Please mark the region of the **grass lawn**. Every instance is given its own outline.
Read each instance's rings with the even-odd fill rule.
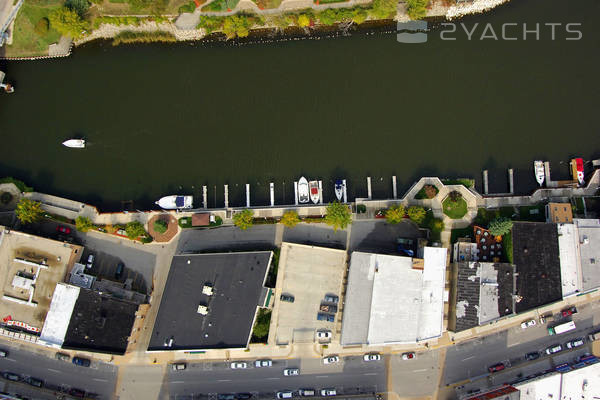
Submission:
[[[61,7],[63,1],[55,0],[47,0],[43,1],[26,1],[20,9],[15,21],[13,36],[13,44],[5,47],[5,57],[26,57],[43,56],[48,54],[48,46],[59,41],[61,35],[55,30],[51,26],[46,35],[42,36],[37,35],[34,30],[36,24],[41,19],[48,16],[52,11]]]
[[[444,214],[448,216],[449,218],[454,219],[459,219],[466,215],[467,211],[467,204],[465,200],[461,197],[455,201],[451,200],[453,199],[447,198],[442,202],[443,210]]]
[[[251,0],[261,9],[274,9],[279,7],[282,2],[282,0]]]
[[[506,234],[502,237],[503,251],[506,261],[507,261],[512,264],[513,262],[513,247],[512,236],[512,232],[510,232]]]
[[[229,11],[227,10],[232,10],[236,7],[240,0],[215,0],[210,3],[202,7],[201,11],[224,12]]]

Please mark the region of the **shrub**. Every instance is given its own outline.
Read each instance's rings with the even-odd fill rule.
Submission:
[[[87,217],[82,216],[78,216],[75,221],[76,225],[76,229],[81,232],[86,232],[95,227],[91,220]]]
[[[513,225],[513,221],[507,218],[501,217],[490,222],[489,227],[490,234],[494,236],[502,236],[511,231]]]
[[[268,337],[270,325],[271,317],[271,310],[260,308],[258,312],[256,317],[256,321],[253,330],[253,334],[254,338],[259,339],[257,340],[263,339]]]
[[[71,10],[76,12],[81,18],[85,17],[90,6],[90,2],[87,0],[66,0],[65,2],[65,6]]]
[[[434,218],[432,221],[430,228],[433,232],[439,233],[443,231],[445,227],[443,220],[438,218]]]
[[[178,225],[182,228],[191,228],[192,226],[192,221],[191,217],[183,217],[178,220]]]
[[[462,197],[461,193],[457,191],[451,191],[448,196],[452,202],[456,202],[460,200]]]
[[[406,0],[407,9],[407,13],[409,17],[413,20],[418,20],[423,18],[426,16],[427,10],[426,8],[430,0]]]
[[[39,36],[45,36],[48,32],[50,23],[47,17],[42,17],[36,24],[34,28],[34,32]]]
[[[243,230],[250,228],[253,224],[253,211],[247,209],[238,212],[234,214],[233,219],[234,225]]]
[[[300,219],[296,211],[291,210],[284,213],[281,219],[281,223],[287,227],[292,228],[296,226],[300,221]]]
[[[401,204],[395,204],[397,205],[392,205],[385,213],[386,221],[391,224],[395,224],[399,223],[403,220],[406,213],[405,210],[404,206]]]
[[[0,196],[0,202],[5,205],[9,204],[12,201],[13,197],[11,193],[7,192],[3,192]]]
[[[85,34],[89,24],[76,12],[67,7],[62,7],[52,12],[49,16],[49,20],[53,28],[63,35],[68,36],[74,39],[77,39],[81,37]]]
[[[120,44],[137,43],[169,42],[176,42],[177,40],[175,36],[172,33],[164,31],[149,31],[145,32],[123,31],[114,37],[112,44],[116,46]]]
[[[37,221],[41,218],[44,213],[40,203],[26,198],[22,198],[17,205],[15,213],[20,222],[25,224],[32,223]]]
[[[194,0],[189,2],[181,6],[178,11],[179,11],[180,14],[185,13],[192,13],[195,11],[196,7]]]
[[[222,225],[223,221],[221,217],[220,216],[216,216],[215,218],[215,222],[212,222],[211,221],[210,226],[218,226]]]
[[[364,204],[360,204],[356,206],[356,211],[358,214],[365,213],[366,213],[366,206]]]
[[[426,214],[426,212],[424,208],[419,206],[412,206],[408,208],[407,213],[408,217],[413,221],[418,224],[421,224],[425,218]]]
[[[11,177],[6,177],[1,179],[0,180],[0,184],[7,183],[12,183],[22,192],[33,192],[33,188],[28,186],[23,182],[19,180],[15,179]]]
[[[133,221],[126,224],[125,230],[128,238],[132,240],[142,236],[146,235],[146,231],[144,227],[140,222],[136,221]]]
[[[159,219],[158,219],[154,222],[153,226],[154,230],[160,234],[162,234],[166,232],[168,228],[168,224],[166,221]]]

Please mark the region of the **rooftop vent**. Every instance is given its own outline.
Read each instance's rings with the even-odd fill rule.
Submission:
[[[204,305],[199,305],[197,310],[197,314],[198,313],[202,315],[207,315],[208,313],[208,307]]]
[[[208,296],[212,296],[213,294],[213,289],[212,285],[211,285],[207,283],[203,286],[202,293]]]

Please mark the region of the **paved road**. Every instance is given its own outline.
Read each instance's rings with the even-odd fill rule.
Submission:
[[[578,327],[575,331],[556,336],[549,336],[546,331],[547,325],[540,325],[523,330],[519,326],[481,338],[471,340],[448,349],[446,359],[445,374],[443,382],[448,385],[467,379],[485,375],[489,366],[499,362],[503,362],[519,368],[524,365],[528,364],[524,359],[524,355],[529,352],[538,351],[543,352],[547,347],[556,343],[563,344],[572,339],[585,336],[591,331],[598,328],[598,320],[594,321],[594,313],[597,314],[600,304],[595,302],[579,307],[579,312],[572,317]],[[565,349],[561,355],[568,353]]]
[[[264,398],[274,398],[275,392],[283,390],[291,390],[296,391],[301,388],[310,388],[317,389],[335,387],[339,394],[348,394],[371,393],[385,390],[385,365],[384,360],[377,362],[364,362],[361,357],[347,357],[341,359],[340,364],[336,365],[323,365],[321,359],[306,359],[274,360],[272,368],[256,368],[252,367],[254,360],[248,360],[249,368],[244,370],[233,370],[229,367],[229,363],[222,362],[189,364],[185,371],[169,371],[161,398],[167,393],[173,398],[185,395],[204,396],[211,398],[218,393],[251,393],[256,396]],[[283,376],[284,368],[300,368],[301,376],[289,377]]]
[[[111,399],[115,388],[117,372],[117,367],[94,360],[89,368],[75,366],[70,362],[60,361],[41,353],[35,352],[23,345],[2,343],[1,347],[9,352],[8,357],[0,359],[0,371],[7,371],[44,380],[47,384],[59,387],[78,388],[89,392],[98,394],[100,399]]]
[[[390,378],[393,391],[400,394],[403,397],[422,397],[431,396],[435,388],[438,384],[440,371],[439,364],[440,350],[432,350],[430,351],[417,353],[416,359],[412,360],[402,360],[400,355],[396,355],[391,358],[390,367]]]

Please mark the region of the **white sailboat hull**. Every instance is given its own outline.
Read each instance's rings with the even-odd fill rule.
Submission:
[[[71,139],[64,141],[62,144],[67,147],[72,148],[85,148],[85,140],[83,139]]]

